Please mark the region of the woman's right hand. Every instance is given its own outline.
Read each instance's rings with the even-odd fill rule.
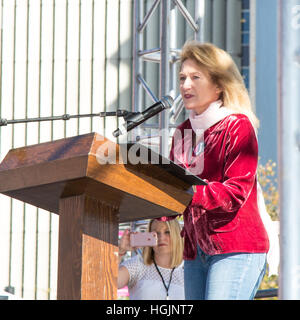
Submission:
[[[124,255],[127,251],[131,251],[135,249],[130,246],[130,229],[126,229],[123,234],[120,240],[119,245],[119,254]]]

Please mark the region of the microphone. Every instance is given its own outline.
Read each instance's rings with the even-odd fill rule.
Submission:
[[[123,127],[116,129],[113,133],[113,137],[117,137],[122,134],[131,130],[155,115],[166,109],[171,108],[174,101],[174,99],[170,96],[164,96],[164,97],[153,105],[148,108],[142,112],[140,113],[131,115],[126,118],[125,117],[126,123],[123,124]]]

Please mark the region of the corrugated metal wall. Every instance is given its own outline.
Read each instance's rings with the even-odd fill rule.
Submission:
[[[0,15],[1,22],[0,49],[1,68],[0,73],[0,117],[8,119],[17,119],[69,114],[94,113],[119,109],[131,109],[132,75],[132,18],[133,0],[1,0]],[[6,287],[13,287],[17,296],[27,299],[56,299],[58,232],[58,216],[4,196],[0,194],[0,291]],[[115,117],[99,118],[22,124],[18,124],[0,127],[0,161],[12,147],[13,148],[95,131],[109,138],[118,126],[118,121]],[[159,18],[157,13],[153,17],[145,38],[146,45],[154,48],[159,42]],[[178,12],[177,22],[178,48],[188,39],[192,37],[192,33]],[[149,81],[154,91],[158,90],[157,67],[147,66],[145,78]],[[184,4],[192,13],[194,4],[194,0],[185,0]],[[204,0],[210,3],[210,9],[213,10],[212,4],[217,5],[220,1]],[[145,8],[149,8],[154,0],[145,0]],[[237,0],[227,0],[228,4]],[[146,99],[145,104],[149,105],[150,101]]]
[[[0,98],[1,118],[16,119],[55,115],[86,113],[115,110],[121,106],[131,106],[131,66],[132,0],[83,0],[1,0],[1,61]],[[16,295],[28,299],[56,299],[58,228],[58,216],[1,195],[0,200],[0,289],[9,286],[14,287]],[[109,136],[117,126],[117,120],[113,117],[106,120],[98,118],[76,120],[20,124],[2,127],[0,144],[1,160],[11,148],[28,145],[94,131]]]

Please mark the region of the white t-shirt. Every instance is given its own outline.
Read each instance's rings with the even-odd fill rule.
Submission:
[[[120,265],[126,267],[130,276],[128,286],[130,298],[132,300],[165,300],[167,295],[166,291],[161,278],[153,263],[149,267],[143,263],[143,258],[139,255],[137,255],[132,258],[125,261]],[[185,300],[184,288],[183,261],[180,266],[176,267],[172,275],[171,283],[168,291],[170,300]],[[172,269],[163,268],[158,266],[159,269],[164,279],[166,286],[168,286]]]

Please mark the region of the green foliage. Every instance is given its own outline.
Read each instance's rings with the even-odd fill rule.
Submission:
[[[273,220],[279,220],[279,212],[278,208],[279,202],[279,195],[278,190],[276,185],[277,183],[277,179],[275,179],[275,173],[276,163],[269,160],[265,165],[259,164],[258,169],[258,179],[261,186],[262,187],[267,210]]]
[[[258,167],[258,179],[260,184],[262,188],[267,210],[273,221],[279,221],[279,194],[277,186],[277,181],[275,178],[275,173],[276,163],[270,160],[264,165],[260,164]],[[275,288],[278,288],[278,277],[273,274],[270,278],[266,273],[259,289],[259,290],[263,290]],[[279,298],[275,297],[273,298],[264,298],[264,300],[276,300]]]

